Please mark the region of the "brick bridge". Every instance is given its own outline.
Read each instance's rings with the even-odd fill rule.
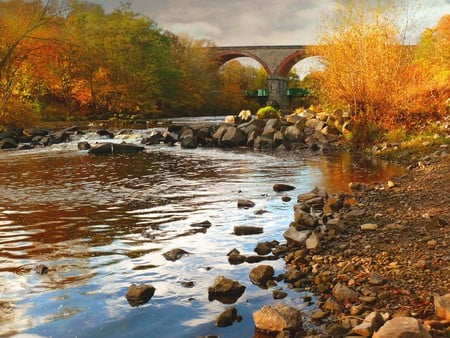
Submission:
[[[268,80],[268,93],[269,91],[268,101],[274,101],[278,103],[281,109],[287,108],[287,92],[288,76],[289,72],[294,65],[301,60],[306,57],[305,52],[306,46],[289,46],[283,45],[275,46],[240,46],[218,47],[214,47],[216,54],[216,58],[221,65],[233,59],[241,57],[249,57],[259,62],[266,71]]]

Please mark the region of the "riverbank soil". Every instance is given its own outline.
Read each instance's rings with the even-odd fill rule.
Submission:
[[[341,215],[347,224],[344,232],[331,236],[325,236],[316,258],[318,265],[326,268],[317,276],[328,276],[333,282],[352,287],[361,295],[357,304],[350,303],[339,309],[325,309],[336,314],[336,318],[342,325],[342,318],[351,318],[372,311],[379,311],[393,315],[412,316],[425,323],[433,337],[448,337],[450,333],[447,322],[443,327],[431,321],[435,320],[434,297],[450,294],[450,159],[445,149],[440,155],[429,160],[410,163],[407,173],[388,182],[379,182],[373,185],[363,186],[351,193],[357,204],[350,209],[363,209],[364,213],[351,215],[351,211],[341,211]],[[320,296],[322,310],[327,307],[326,302],[332,294],[330,288]],[[316,281],[318,290],[321,283]]]

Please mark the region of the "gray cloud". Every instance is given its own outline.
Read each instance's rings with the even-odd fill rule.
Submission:
[[[131,2],[134,10],[154,20],[160,28],[170,30],[177,34],[186,34],[194,38],[199,38],[213,41],[218,45],[244,45],[311,44],[315,43],[317,28],[325,13],[331,13],[334,7],[335,0],[251,0],[149,0],[136,0]],[[440,18],[445,14],[450,14],[450,0],[424,0],[420,9],[419,22],[415,25],[417,37],[424,28],[435,26]],[[110,11],[119,5],[122,0],[94,0],[93,2],[102,4],[106,11]]]

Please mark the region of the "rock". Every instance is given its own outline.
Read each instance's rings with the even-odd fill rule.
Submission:
[[[332,291],[333,296],[340,302],[342,303],[353,302],[357,300],[358,298],[358,293],[354,290],[341,283],[337,283],[339,284],[336,284]]]
[[[306,277],[306,274],[296,268],[291,268],[287,270],[284,275],[284,281],[287,283],[292,283],[292,284]]]
[[[41,275],[47,274],[49,270],[50,269],[46,266],[42,264],[40,264],[35,267],[36,274],[37,273]]]
[[[14,139],[10,138],[6,138],[1,140],[0,141],[0,149],[13,149],[18,147],[18,145],[16,141]]]
[[[423,326],[417,319],[410,317],[398,317],[390,320],[385,323],[378,331],[374,333],[373,338],[401,338],[405,337],[412,338],[431,338],[432,336],[427,332]]]
[[[344,231],[345,230],[345,226],[342,220],[338,218],[334,219],[329,219],[326,223],[326,227],[329,231],[333,231],[336,233],[340,233]]]
[[[196,137],[192,135],[193,136],[186,136],[182,138],[180,144],[182,149],[194,149],[198,147],[198,142]]]
[[[93,147],[88,150],[88,154],[95,155],[118,154],[125,154],[142,152],[145,148],[137,145],[124,143],[120,144],[110,143],[103,143],[103,144]]]
[[[153,296],[156,289],[153,286],[144,284],[139,285],[133,284],[128,288],[126,295],[126,298],[129,304],[134,307],[137,306],[142,305],[148,302],[152,297]]]
[[[378,229],[378,225],[377,224],[369,223],[365,223],[367,224],[363,224],[360,226],[361,230],[366,231],[373,231]]]
[[[213,284],[214,285],[208,288],[208,297],[210,301],[217,300],[225,304],[230,304],[235,303],[240,296],[244,293],[246,287],[242,285],[238,282],[227,278],[223,276],[218,276]]]
[[[244,235],[252,235],[259,234],[263,233],[263,227],[251,226],[234,226],[234,234],[239,236]]]
[[[274,274],[274,270],[272,266],[268,265],[259,265],[251,270],[249,274],[250,281],[254,284],[257,285],[264,285],[271,279],[273,279]]]
[[[232,254],[228,256],[228,262],[232,265],[238,265],[244,263],[246,260],[246,256],[239,254]]]
[[[316,233],[312,233],[308,238],[305,243],[306,249],[307,249],[311,251],[316,251],[321,248],[320,240],[317,234]]]
[[[299,204],[294,205],[294,221],[299,224],[305,226],[309,228],[314,228],[316,227],[318,223],[318,219],[311,214],[302,210],[303,205]]]
[[[237,318],[237,312],[236,308],[232,307],[229,307],[218,316],[215,321],[215,325],[218,327],[224,327],[231,326],[233,323]]]
[[[106,137],[111,139],[114,138],[114,134],[105,129],[100,129],[95,132],[100,136]]]
[[[254,250],[258,255],[266,255],[272,252],[272,246],[270,242],[260,242],[262,243],[258,243]]]
[[[262,136],[267,136],[272,137],[275,133],[277,131],[281,128],[281,125],[279,120],[277,119],[269,119],[266,123],[263,131]]]
[[[84,141],[80,142],[78,142],[77,146],[78,150],[82,151],[84,150],[88,150],[92,147],[91,146],[88,142]]]
[[[149,145],[156,145],[162,143],[160,142],[164,142],[164,136],[160,131],[156,131],[149,136],[144,138],[141,140],[141,144]]]
[[[443,320],[449,320],[450,322],[450,293],[447,294],[443,296],[435,296],[434,299],[435,312],[438,317]]]
[[[281,290],[273,290],[272,293],[273,299],[279,300],[282,299],[286,298],[288,294],[285,292]]]
[[[298,310],[290,306],[281,303],[277,303],[272,306],[264,306],[259,310],[253,313],[253,317],[255,324],[257,330],[262,331],[274,332],[291,331],[296,331],[302,328],[302,313]]]
[[[240,208],[251,208],[255,206],[255,203],[252,201],[243,199],[239,199],[237,203],[239,209]]]
[[[301,130],[296,126],[288,126],[285,131],[285,139],[291,142],[298,142],[303,140],[304,134],[303,136],[303,131]]]
[[[189,254],[188,252],[182,249],[177,248],[164,253],[163,252],[163,256],[168,260],[171,261],[175,261],[179,259],[184,255]]]
[[[208,228],[210,228],[212,224],[207,220],[202,222],[196,223],[194,223],[189,226],[193,227]]]
[[[277,192],[281,192],[294,190],[295,188],[294,186],[286,184],[278,183],[280,184],[274,184],[273,186],[273,190]]]
[[[291,197],[287,196],[282,196],[281,200],[284,202],[289,202],[293,199]]]
[[[236,147],[240,146],[245,145],[246,141],[246,137],[243,131],[235,127],[229,127],[224,134],[221,139],[221,146],[230,147]]]
[[[371,337],[373,333],[377,330],[384,324],[384,320],[382,315],[378,312],[373,312],[366,316],[364,320],[361,324],[360,324],[356,326],[351,330],[351,334],[355,334],[359,336],[367,337]]]
[[[300,245],[304,245],[308,237],[310,236],[311,232],[310,230],[306,230],[300,231],[296,230],[295,227],[290,226],[283,234],[283,237],[289,242],[294,243]]]

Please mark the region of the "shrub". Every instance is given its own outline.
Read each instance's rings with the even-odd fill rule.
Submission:
[[[271,106],[267,106],[259,109],[256,114],[256,118],[259,119],[275,119],[273,118],[279,119],[282,117],[281,116],[280,112]]]

